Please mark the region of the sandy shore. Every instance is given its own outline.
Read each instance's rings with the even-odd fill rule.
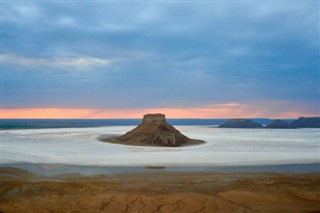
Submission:
[[[42,212],[121,212],[179,212],[183,213],[194,212],[219,212],[223,213],[236,212],[264,212],[268,213],[283,212],[320,212],[320,173],[239,172],[221,172],[217,171],[203,172],[183,172],[161,171],[154,169],[150,172],[124,174],[98,175],[85,176],[78,173],[63,173],[50,176],[34,173],[21,169],[9,167],[3,167],[1,173],[1,202],[0,211],[5,213],[16,212]]]

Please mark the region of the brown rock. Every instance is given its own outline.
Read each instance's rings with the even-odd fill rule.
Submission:
[[[124,144],[129,145],[152,146],[163,146],[174,147],[188,145],[192,145],[199,144],[204,142],[200,140],[191,139],[186,136],[182,134],[171,125],[167,123],[164,114],[145,114],[141,124],[132,130],[128,132],[124,135],[119,137],[115,137],[103,139],[102,140],[107,142]]]

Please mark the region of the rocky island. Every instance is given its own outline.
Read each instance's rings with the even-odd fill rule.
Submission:
[[[264,127],[260,124],[247,119],[231,119],[225,123],[218,126],[220,128],[262,128]]]
[[[291,123],[290,124],[285,121],[278,119],[275,120],[265,126],[261,124],[248,119],[231,119],[224,123],[218,126],[220,128],[261,128],[280,129],[284,129],[293,128],[291,129],[298,128],[320,128],[320,117],[300,117],[296,120],[295,120]]]
[[[277,119],[265,126],[265,128],[280,129],[292,128],[288,123],[279,119]]]
[[[157,146],[176,147],[183,146],[201,144],[205,142],[201,140],[191,139],[181,133],[171,125],[166,122],[165,114],[146,114],[143,118],[142,123],[132,130],[121,136],[101,139],[103,141],[113,143],[123,144],[127,145],[146,146]]]
[[[300,117],[289,125],[291,126],[289,127],[296,128],[320,128],[320,117]]]

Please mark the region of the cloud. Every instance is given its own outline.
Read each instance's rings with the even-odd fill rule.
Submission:
[[[36,21],[40,19],[44,17],[43,9],[42,11],[41,6],[34,4],[30,3],[28,4],[24,3],[16,4],[11,4],[8,2],[4,2],[3,5],[4,6],[2,10],[3,15],[2,17],[4,21],[22,22],[24,23]]]
[[[72,108],[79,107],[91,109],[100,108],[112,109],[117,108],[189,108],[194,107],[221,109],[227,108],[240,111],[245,104],[265,101],[266,106],[274,100],[281,100],[310,105],[309,112],[315,112],[320,94],[319,65],[319,2],[202,2],[155,2],[3,2],[2,40],[3,48],[2,54],[3,64],[2,77],[4,107],[12,108]],[[89,70],[95,72],[61,72],[61,70]],[[46,72],[38,72],[45,67]]]
[[[60,17],[59,17],[57,22],[59,25],[66,26],[70,26],[74,24],[75,24],[75,22],[73,18],[68,16],[62,16]]]
[[[167,118],[296,118],[302,116],[319,116],[320,112],[311,112],[305,111],[301,105],[297,107],[283,109],[279,110],[279,107],[284,107],[282,102],[282,106],[278,102],[268,103],[268,107],[260,105],[233,103],[229,103],[217,105],[215,103],[212,107],[206,106],[178,108],[139,108],[133,109],[129,108],[121,109],[103,109],[81,108],[33,108],[11,109],[2,109],[2,118],[76,118],[141,118],[144,114],[151,113],[165,113]]]
[[[219,103],[221,104],[211,104],[203,106],[206,108],[210,108],[214,109],[219,108],[238,108],[242,106],[240,103],[221,103],[223,104]]]
[[[74,69],[78,70],[87,69],[94,67],[101,66],[110,66],[110,65],[115,63],[115,60],[111,60],[92,57],[84,57],[86,56],[70,58],[66,57],[56,58],[30,58],[16,55],[4,54],[2,55],[1,55],[3,62],[6,63],[17,65],[27,66],[34,67],[49,67],[67,69]]]

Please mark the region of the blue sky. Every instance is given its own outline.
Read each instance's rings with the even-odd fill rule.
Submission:
[[[192,108],[233,103],[260,106],[273,108],[266,115],[290,110],[308,114],[319,114],[320,81],[319,76],[320,64],[319,49],[320,45],[319,2],[289,2],[285,1],[259,2],[250,1],[238,2],[121,2],[42,2],[2,2],[2,106],[7,109],[28,108],[76,108],[109,109],[164,108]]]

